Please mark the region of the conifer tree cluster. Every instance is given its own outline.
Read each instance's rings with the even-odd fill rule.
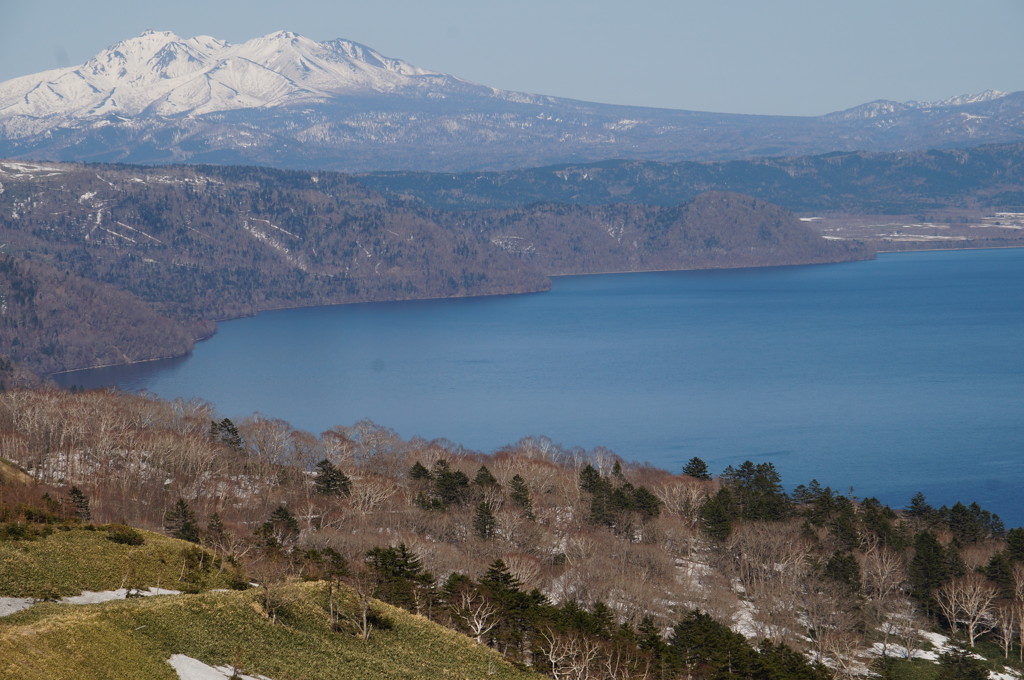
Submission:
[[[590,463],[579,473],[579,488],[590,495],[590,505],[589,520],[595,524],[612,528],[618,533],[627,534],[633,531],[637,524],[655,518],[660,514],[661,502],[650,490],[643,486],[635,486],[625,479],[622,473],[621,463],[615,462],[611,477],[602,476]]]

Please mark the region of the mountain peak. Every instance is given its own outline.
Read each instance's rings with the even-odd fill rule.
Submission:
[[[966,105],[991,101],[996,99],[1000,99],[1008,95],[1008,92],[991,89],[988,89],[976,94],[960,95],[932,102],[914,103],[918,108],[934,108]]]
[[[849,109],[827,114],[823,118],[830,120],[851,120],[883,118],[897,114],[914,107],[910,104],[880,99],[853,107]]]
[[[831,120],[850,120],[883,118],[892,116],[908,110],[925,110],[957,107],[987,102],[1003,98],[1011,93],[989,89],[976,94],[954,96],[945,99],[927,102],[915,101],[898,102],[889,100],[877,100],[848,109],[828,114],[824,118]]]
[[[159,31],[152,29],[146,29],[137,37],[142,38],[157,37],[173,40],[177,40],[181,39],[177,35],[170,31]]]
[[[282,30],[270,33],[262,37],[263,39],[272,40],[288,40],[305,39],[304,36],[291,31]]]
[[[129,118],[147,114],[166,116],[195,115],[246,108],[264,108],[355,93],[380,93],[422,88],[421,77],[442,75],[381,55],[367,47],[341,39],[321,43],[291,31],[278,31],[235,45],[205,35],[184,39],[172,32],[151,30],[111,45],[80,66],[41,73],[38,80],[28,76],[0,83],[0,116],[27,116],[34,120],[64,117],[76,119],[105,118],[112,114]]]

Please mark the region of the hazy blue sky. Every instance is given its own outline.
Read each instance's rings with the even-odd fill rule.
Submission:
[[[631,3],[596,0],[413,0],[307,2],[246,0],[99,1],[0,0],[0,80],[84,61],[103,48],[149,28],[172,31],[185,38],[204,33],[236,43],[284,28],[320,41],[340,37],[363,43],[387,55],[493,87],[603,102],[727,112],[817,115],[877,99],[932,100],[990,89],[1024,91],[1024,0],[635,0]]]

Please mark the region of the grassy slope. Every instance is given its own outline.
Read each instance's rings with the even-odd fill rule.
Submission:
[[[84,590],[99,591],[130,587],[156,586],[169,589],[186,590],[223,587],[230,585],[227,572],[218,575],[209,560],[203,570],[184,570],[185,552],[196,550],[193,544],[150,532],[140,531],[146,541],[140,546],[123,545],[108,540],[106,531],[74,528],[69,530],[57,530],[48,536],[29,541],[0,541],[0,596],[50,598],[79,594]]]
[[[174,653],[186,654],[212,665],[232,665],[249,674],[262,674],[274,680],[315,680],[339,677],[356,680],[468,678],[526,679],[541,677],[511,667],[495,652],[427,620],[384,605],[378,606],[392,628],[374,632],[366,643],[348,633],[331,632],[323,606],[324,584],[306,583],[287,586],[280,595],[286,603],[276,624],[264,615],[259,591],[251,590],[136,599],[86,606],[43,604],[0,621],[0,677],[27,680],[82,680],[90,678],[173,679],[177,677],[166,661]]]
[[[25,485],[34,483],[34,479],[27,473],[6,459],[0,458],[0,485],[6,484],[15,485]]]
[[[257,589],[123,600],[84,606],[43,602],[9,617],[0,618],[0,680],[120,678],[174,679],[178,676],[166,662],[172,654],[183,653],[215,666],[236,663],[247,672],[263,674],[275,680],[334,678],[373,679],[493,678],[510,680],[541,677],[512,668],[497,653],[428,620],[379,603],[375,607],[392,624],[389,630],[375,630],[367,643],[348,632],[333,632],[328,624],[324,584],[296,583],[274,589],[278,620],[272,623],[264,611],[262,591]],[[193,545],[150,532],[141,532],[146,542],[139,547],[110,542],[105,531],[75,528],[30,541],[0,541],[0,597],[56,597],[94,590],[150,586],[178,589],[223,588],[229,577],[212,569],[181,581],[184,550],[195,550]],[[355,604],[342,598],[341,607],[354,620]]]

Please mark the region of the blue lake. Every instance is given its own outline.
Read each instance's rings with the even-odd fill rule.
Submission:
[[[273,312],[220,324],[217,334],[184,359],[65,375],[63,383],[149,391],[165,398],[202,397],[234,420],[258,411],[315,433],[368,418],[407,437],[446,438],[485,452],[528,435],[545,435],[564,446],[608,447],[623,457],[676,471],[693,455],[705,459],[714,472],[746,460],[774,462],[788,488],[812,480],[901,507],[920,489],[933,505],[975,501],[1018,526],[1024,519],[1024,249],[888,254],[869,262],[799,267],[566,277],[555,280],[552,292],[532,295],[311,308]]]

